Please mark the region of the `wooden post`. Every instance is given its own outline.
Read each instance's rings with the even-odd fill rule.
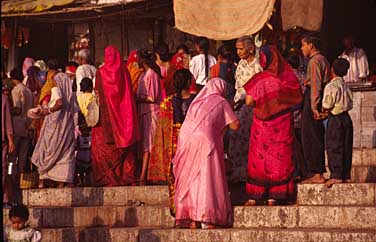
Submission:
[[[17,44],[17,38],[18,22],[16,16],[12,24],[13,32],[12,40],[9,48],[8,55],[8,65],[7,67],[9,72],[12,69],[17,66],[18,55],[16,46]]]

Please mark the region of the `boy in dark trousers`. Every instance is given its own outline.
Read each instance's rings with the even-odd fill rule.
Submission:
[[[326,182],[326,186],[330,187],[334,184],[349,181],[352,162],[353,130],[352,120],[347,112],[352,109],[353,104],[352,97],[352,93],[348,86],[346,86],[343,77],[347,74],[350,64],[345,58],[339,58],[334,61],[331,69],[333,78],[326,86],[324,91],[322,107],[325,112],[328,112],[328,125],[326,133],[326,147],[330,172],[331,172],[330,179]]]

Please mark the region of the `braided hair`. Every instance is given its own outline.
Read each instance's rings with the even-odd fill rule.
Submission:
[[[209,46],[209,42],[208,38],[204,37],[199,37],[197,41],[197,45],[199,46],[200,52],[201,50],[204,54],[205,58],[205,77],[207,78],[209,75],[209,60],[208,56]]]

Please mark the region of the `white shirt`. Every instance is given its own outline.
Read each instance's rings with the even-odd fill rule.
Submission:
[[[92,79],[93,83],[93,87],[95,87],[95,81],[96,69],[94,66],[87,64],[83,64],[78,67],[76,71],[76,78],[77,90],[76,92],[77,96],[81,94],[80,85],[81,80],[86,77]]]
[[[236,93],[234,99],[235,102],[245,99],[246,95],[246,91],[243,87],[256,73],[263,71],[262,67],[259,63],[259,60],[256,56],[253,61],[250,63],[247,62],[247,60],[241,59],[238,64],[237,67],[235,75],[236,82],[235,85]]]
[[[344,51],[339,57],[339,58],[343,58],[349,61],[350,65],[347,75],[343,77],[346,83],[347,82],[359,82],[360,78],[364,78],[368,76],[369,74],[369,68],[366,54],[364,50],[360,48],[353,48],[353,50],[347,55]]]
[[[195,79],[197,84],[204,85],[205,85],[208,79],[209,78],[205,76],[205,55],[203,54],[199,54],[192,58],[189,65],[189,69],[190,71],[193,75]],[[207,70],[209,77],[210,69],[211,67],[216,64],[216,60],[213,56],[208,54],[208,62],[209,66]]]

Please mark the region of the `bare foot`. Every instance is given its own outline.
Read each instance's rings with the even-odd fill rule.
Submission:
[[[217,227],[215,225],[211,224],[207,224],[207,229],[214,229]]]
[[[331,187],[335,184],[342,183],[343,183],[343,180],[341,179],[332,179],[334,178],[330,179],[325,183],[326,187],[330,188]]]
[[[304,184],[318,184],[325,183],[325,179],[323,178],[322,174],[316,174],[312,176],[312,177],[305,180],[300,183]]]
[[[268,206],[275,206],[276,204],[276,200],[272,199],[269,199],[267,200]]]
[[[255,206],[256,204],[256,200],[251,199],[247,201],[244,203],[244,206]]]
[[[65,183],[63,182],[58,182],[57,188],[61,188],[65,187]]]
[[[42,189],[42,188],[46,187],[44,185],[44,180],[42,179],[39,180],[38,188]]]
[[[190,225],[190,229],[196,229],[201,228],[201,222],[193,221],[192,221]]]

